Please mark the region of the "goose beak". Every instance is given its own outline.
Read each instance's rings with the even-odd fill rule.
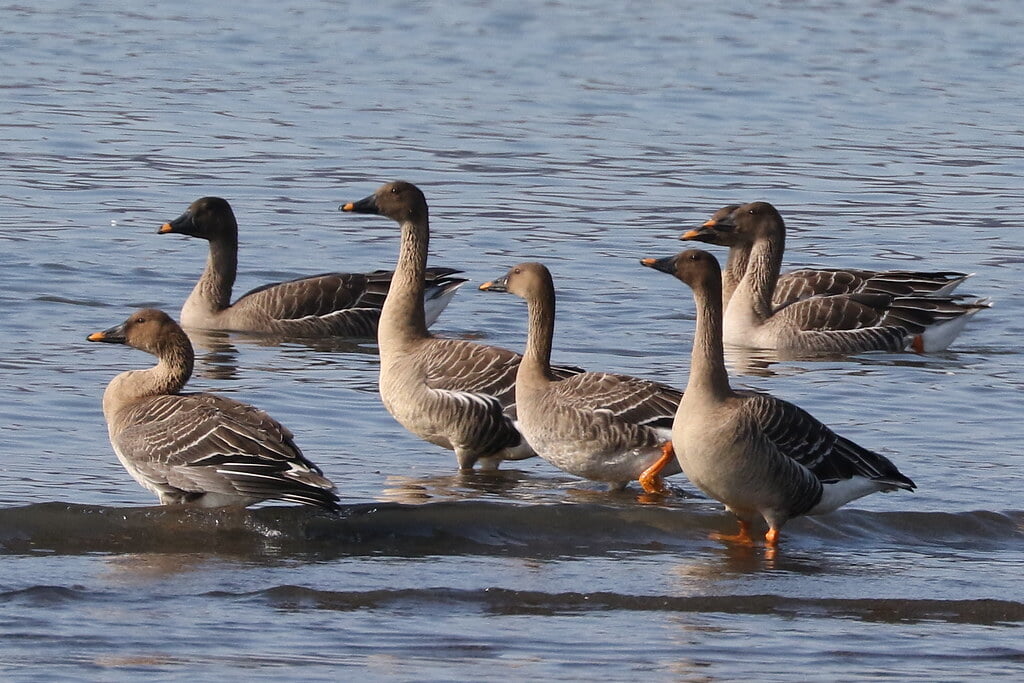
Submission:
[[[706,234],[704,230],[698,229],[691,229],[681,235],[678,239],[687,241],[690,240],[699,240],[702,235]],[[707,226],[712,221],[705,223],[703,227]]]
[[[507,292],[507,286],[508,280],[507,276],[504,276],[484,283],[479,286],[479,289],[483,291],[500,292]]]
[[[348,212],[370,214],[375,214],[379,215],[380,211],[374,195],[371,195],[358,201],[346,203],[339,207],[340,211]]]
[[[176,233],[183,234],[193,234],[194,230],[193,218],[191,212],[187,211],[180,216],[172,221],[164,223],[158,230],[158,234]]]
[[[124,324],[123,323],[103,331],[90,334],[86,339],[92,342],[121,343],[126,343]]]
[[[665,257],[660,259],[648,258],[641,259],[640,263],[644,266],[669,274],[675,275],[675,261],[676,257],[674,256]]]

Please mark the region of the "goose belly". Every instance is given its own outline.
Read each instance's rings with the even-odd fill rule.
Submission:
[[[635,480],[661,456],[660,448],[602,449],[597,445],[570,441],[541,439],[535,442],[528,434],[527,440],[537,453],[541,457],[556,467],[568,473],[595,481],[612,482],[622,482]],[[673,474],[670,467],[663,474]]]
[[[396,367],[392,364],[386,364],[382,361],[379,379],[379,394],[382,402],[389,414],[406,430],[425,441],[449,450],[453,449],[452,441],[448,433],[447,424],[437,409],[424,381],[414,369],[408,371],[400,364]]]
[[[556,467],[571,474],[596,481],[623,482],[636,479],[661,456],[660,444],[671,438],[668,432],[658,435],[648,428],[601,418],[590,419],[589,413],[575,411],[543,400],[539,401],[529,398],[517,402],[518,417],[517,425],[523,435],[538,455]],[[670,465],[665,474],[676,474],[679,469]]]
[[[820,485],[797,464],[786,458],[776,458],[758,448],[757,442],[742,437],[744,433],[733,420],[722,421],[719,414],[720,423],[709,428],[694,425],[673,431],[673,443],[683,472],[691,482],[706,494],[722,503],[740,518],[751,519],[760,516],[771,521],[781,522],[790,516],[792,511],[813,503],[820,497]]]

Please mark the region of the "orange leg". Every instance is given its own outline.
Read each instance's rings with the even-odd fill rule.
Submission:
[[[740,544],[743,545],[753,545],[753,539],[750,534],[751,524],[739,518],[739,533],[731,535],[714,532],[710,536],[711,539]]]
[[[773,526],[769,530],[766,534],[765,538],[766,542],[766,546],[769,548],[777,548],[780,534],[779,529]]]
[[[676,457],[674,451],[671,440],[662,445],[662,453],[658,460],[643,472],[638,478],[639,482],[647,493],[665,494],[669,493],[669,491],[660,475],[661,471]]]

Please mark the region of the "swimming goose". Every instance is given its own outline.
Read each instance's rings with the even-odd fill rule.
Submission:
[[[280,335],[309,338],[330,336],[373,337],[392,275],[390,271],[380,270],[369,273],[328,273],[265,285],[248,292],[231,305],[230,300],[237,268],[238,230],[236,220],[228,201],[217,197],[204,197],[193,202],[181,216],[161,226],[159,234],[175,233],[206,239],[209,243],[209,256],[203,273],[181,310],[181,322],[184,327]],[[453,276],[461,271],[448,268],[431,268],[424,271],[428,326],[436,319],[465,279]]]
[[[946,271],[929,272],[897,270],[877,271],[860,269],[840,268],[816,269],[804,268],[780,274],[772,298],[772,305],[776,308],[811,296],[859,293],[878,293],[896,296],[947,296],[971,275],[965,273]],[[723,301],[726,307],[747,266],[752,243],[736,230],[731,216],[741,205],[728,205],[716,211],[700,228],[687,231],[680,239],[697,241],[729,247],[727,262],[722,270],[723,286]]]
[[[794,404],[763,393],[731,389],[723,354],[721,276],[717,260],[704,250],[690,250],[665,259],[643,259],[642,264],[672,275],[692,287],[697,313],[689,379],[672,428],[673,445],[685,475],[706,494],[719,501],[739,519],[740,533],[732,539],[750,543],[750,524],[760,516],[769,524],[766,541],[772,548],[778,543],[780,530],[787,520],[800,515],[828,513],[851,501],[877,491],[914,490],[915,484],[900,472],[891,461],[844,438]]]
[[[135,312],[123,324],[87,336],[88,341],[124,344],[155,355],[159,361],[153,368],[123,372],[111,381],[103,394],[103,408],[113,449],[124,467],[144,487],[157,495],[162,505],[187,504],[203,507],[245,506],[271,498],[336,510],[338,498],[334,487],[317,466],[305,458],[293,440],[293,434],[264,411],[235,400],[208,393],[180,393],[192,374],[194,358],[191,343],[181,328],[163,311],[148,309]]]
[[[527,301],[529,322],[526,349],[516,375],[515,393],[519,429],[540,456],[562,470],[584,478],[609,483],[612,489],[621,490],[630,481],[638,479],[647,492],[667,492],[660,476],[677,474],[680,470],[671,446],[671,427],[682,393],[661,383],[618,374],[587,372],[557,379],[551,374],[550,360],[555,318],[555,291],[549,270],[541,263],[522,263],[511,268],[505,276],[480,285],[480,290],[512,293]]]
[[[736,346],[806,352],[849,353],[876,350],[899,351],[909,349],[921,352],[945,349],[962,330],[968,318],[989,305],[986,300],[966,300],[938,297],[896,297],[880,293],[862,293],[811,297],[774,309],[772,299],[779,273],[785,240],[785,228],[781,217],[772,205],[765,202],[755,202],[736,208],[727,219],[717,220],[718,226],[727,225],[751,245],[747,267],[725,310],[724,328],[725,342]]]
[[[379,390],[382,401],[391,415],[410,432],[431,443],[454,451],[460,470],[470,470],[478,461],[483,469],[496,469],[502,460],[517,460],[537,455],[515,426],[515,378],[521,356],[506,349],[460,340],[433,337],[427,330],[422,300],[423,278],[429,239],[428,205],[422,192],[412,183],[397,181],[383,185],[372,196],[340,206],[342,211],[386,216],[401,224],[401,242],[394,278],[383,307],[378,332],[380,363]],[[577,373],[576,369],[554,368],[557,377]]]

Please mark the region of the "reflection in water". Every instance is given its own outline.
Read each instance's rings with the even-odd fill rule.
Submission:
[[[420,504],[441,499],[471,499],[483,496],[507,496],[531,477],[525,472],[510,469],[506,470],[459,472],[452,474],[421,477],[412,477],[401,475],[391,475],[387,477],[381,496],[382,501],[409,504]]]
[[[291,338],[278,335],[261,335],[190,328],[186,331],[196,351],[196,376],[210,379],[225,380],[238,379],[239,373],[238,357],[240,352],[236,344],[266,347],[282,347],[284,353],[297,350],[303,353],[310,351],[319,353],[357,354],[363,356],[376,356],[378,352],[374,340],[356,340],[344,337],[332,338]]]
[[[550,503],[554,500],[571,504],[628,506],[640,504],[668,506],[691,497],[681,475],[676,477],[676,485],[668,481],[669,494],[645,494],[639,485],[632,485],[621,491],[611,491],[602,483],[573,478],[554,473],[549,477],[523,471],[506,469],[493,471],[478,471],[418,477],[390,474],[381,493],[381,501],[419,504],[441,500],[466,500],[484,497],[494,497],[524,503]]]
[[[214,558],[207,555],[195,553],[126,553],[111,556],[105,559],[105,578],[121,583],[126,582],[146,582],[159,580],[175,575],[206,569],[206,565]]]
[[[190,329],[186,331],[196,351],[196,375],[203,378],[221,380],[233,380],[238,378],[238,368],[237,364],[238,350],[231,342],[228,333],[217,331]]]

